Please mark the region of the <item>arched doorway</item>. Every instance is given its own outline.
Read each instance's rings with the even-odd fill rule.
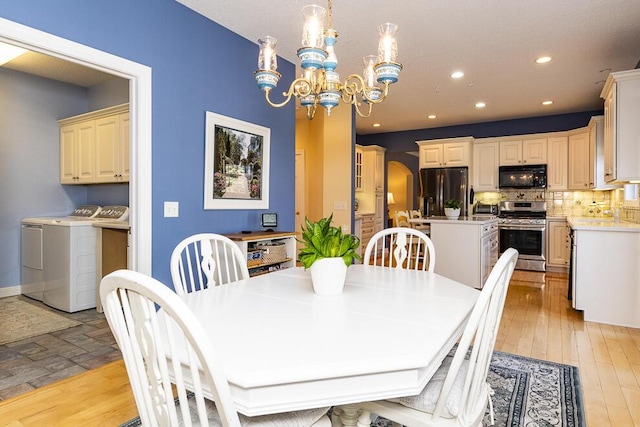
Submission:
[[[387,165],[387,192],[393,194],[394,202],[388,206],[389,212],[389,218],[395,218],[395,212],[401,210],[409,210],[414,209],[414,174],[407,166],[400,162],[396,161],[389,161]]]

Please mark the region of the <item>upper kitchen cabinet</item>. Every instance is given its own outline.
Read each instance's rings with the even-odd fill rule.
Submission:
[[[588,131],[569,135],[569,151],[568,188],[571,190],[588,190],[593,187],[593,182],[591,178],[593,174],[590,171],[590,133]]]
[[[95,179],[94,175],[95,165],[94,157],[95,139],[95,126],[92,120],[88,122],[74,123],[65,124],[60,126],[60,182],[63,184],[82,184],[93,183]]]
[[[432,140],[416,141],[419,147],[419,168],[428,168],[451,167],[469,166],[471,158],[471,147],[472,137],[466,137],[462,138],[455,138]]]
[[[374,192],[384,192],[384,156],[386,150],[382,147],[373,145],[371,146],[356,146],[356,152],[361,150],[361,186],[360,190]],[[357,167],[358,155],[356,154],[356,171]],[[357,172],[356,174],[356,190],[357,188]]]
[[[533,164],[547,164],[547,138],[542,139],[523,140],[509,141],[502,141],[500,144],[500,165],[503,166],[510,165]]]
[[[590,144],[589,166],[590,182],[593,189],[604,190],[620,188],[621,184],[609,183],[605,182],[604,162],[604,116],[593,116],[588,124]]]
[[[361,146],[356,145],[355,152],[355,161],[354,167],[355,171],[354,175],[355,183],[354,182],[355,191],[363,191],[363,178],[362,174],[363,166],[363,151]]]
[[[113,107],[59,120],[60,130],[60,180],[62,184],[83,184],[129,182],[129,117],[128,104]]]
[[[547,168],[547,189],[550,191],[563,191],[567,189],[568,173],[568,140],[566,136],[560,136],[556,137],[548,137],[547,142],[548,159]]]
[[[499,159],[499,142],[481,142],[475,141],[473,145],[473,187],[475,192],[492,191],[499,191],[498,175]]]
[[[604,98],[604,174],[606,182],[618,181],[622,182],[640,180],[640,119],[640,69],[612,73],[608,76],[600,97]]]

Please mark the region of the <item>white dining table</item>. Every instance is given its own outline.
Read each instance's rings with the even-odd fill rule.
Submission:
[[[352,265],[348,269],[344,292],[336,296],[320,296],[313,292],[309,271],[302,268],[291,268],[188,294],[181,297],[204,326],[221,358],[237,409],[242,413],[249,416],[328,406],[332,406],[418,394],[429,380],[459,337],[478,296],[479,291],[434,273],[374,266]]]

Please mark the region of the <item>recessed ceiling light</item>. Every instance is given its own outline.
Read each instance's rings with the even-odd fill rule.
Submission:
[[[486,103],[484,102],[477,102],[475,105],[476,108],[482,108],[486,107]]]
[[[542,105],[549,105],[553,104],[554,101],[550,100],[546,100],[542,102]]]
[[[551,57],[547,56],[543,56],[538,58],[537,58],[535,62],[539,64],[542,64],[550,62],[552,59]]]
[[[450,76],[451,78],[458,79],[464,76],[464,73],[461,71],[454,71]]]
[[[430,114],[432,115],[428,115],[427,118],[430,119],[435,119],[437,116],[434,114]]]
[[[375,123],[371,126],[375,127],[379,127],[382,125],[379,123]]]

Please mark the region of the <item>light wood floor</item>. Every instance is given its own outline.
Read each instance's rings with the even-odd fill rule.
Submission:
[[[640,426],[640,329],[618,327],[582,321],[582,314],[572,309],[567,298],[567,275],[531,273],[516,271],[511,283],[496,345],[496,350],[579,366],[588,425],[594,427]],[[0,426],[116,426],[135,417],[137,413],[122,360],[32,391],[0,403]]]

